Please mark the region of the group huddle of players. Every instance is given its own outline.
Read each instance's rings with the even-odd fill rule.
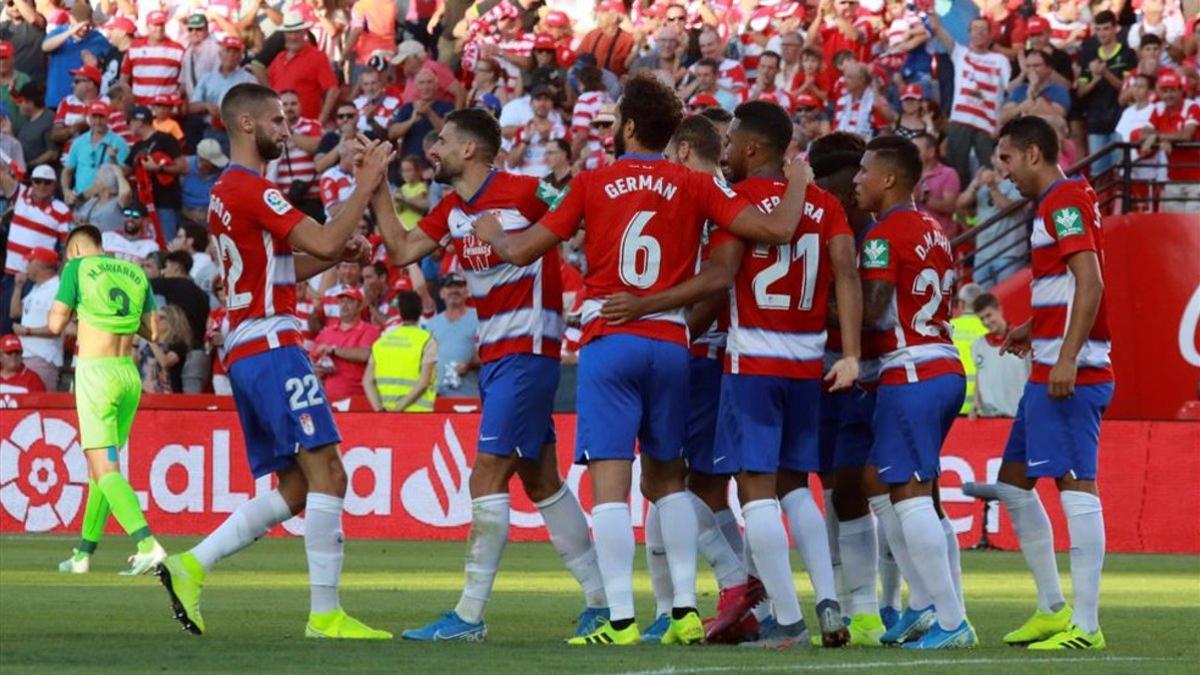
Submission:
[[[295,284],[367,249],[353,234],[364,209],[373,208],[392,262],[403,266],[445,246],[459,255],[478,314],[483,411],[470,488],[473,501],[464,590],[456,606],[429,624],[403,632],[411,640],[483,640],[487,631],[483,615],[509,534],[509,479],[515,474],[544,519],[552,544],[583,589],[585,604],[570,645],[733,643],[774,649],[810,643],[790,569],[787,523],[815,589],[817,623],[810,641],[828,646],[897,644],[916,649],[971,647],[979,642],[964,609],[956,538],[936,499],[940,448],[964,399],[965,378],[948,330],[955,279],[951,246],[936,222],[914,209],[911,193],[922,172],[918,152],[908,139],[831,134],[814,142],[806,160],[784,161],[792,129],[785,110],[765,101],[742,104],[725,130],[700,115],[684,118],[676,94],[651,77],[632,77],[618,106],[615,164],[579,175],[553,198],[535,180],[495,170],[501,129],[484,110],[449,113],[430,155],[448,195],[410,232],[395,219],[385,175],[391,148],[363,140],[353,195],[324,228],[299,212],[261,173],[289,135],[276,92],[250,83],[234,86],[221,104],[234,162],[213,188],[209,225],[218,245],[230,320],[225,358],[254,476],[277,475],[279,486],[250,500],[199,545],[156,566],[178,619],[195,634],[204,632],[199,596],[210,568],[303,509],[312,601],[307,636],[382,639],[392,634],[365,626],[342,611],[337,592],[343,560],[341,508],[347,480],[337,452],[341,438],[305,351],[295,310]],[[1105,542],[1094,473],[1099,416],[1113,388],[1101,299],[1099,214],[1087,182],[1062,177],[1054,130],[1035,117],[1006,125],[997,151],[1013,182],[1039,205],[1033,231],[1034,319],[1010,334],[1006,350],[1033,354],[1034,368],[994,492],[1007,504],[1039,588],[1038,611],[1004,640],[1041,649],[1103,648],[1096,607]],[[552,412],[563,326],[558,247],[581,229],[586,259],[575,460],[588,465],[594,500],[590,524],[556,466]],[[641,491],[650,503],[645,539],[657,614],[643,632],[634,618],[634,534],[629,504],[635,452],[640,453]],[[1071,531],[1075,608],[1062,599],[1046,514],[1032,487],[1038,476],[1057,479]],[[721,589],[716,617],[702,622],[696,603],[696,551],[712,565]],[[814,472],[828,489],[824,517],[807,484]],[[736,479],[744,533],[726,503],[730,479]],[[879,569],[878,560],[895,561],[900,576]],[[899,602],[900,577],[910,589],[906,606]],[[875,581],[886,578],[882,612]]]

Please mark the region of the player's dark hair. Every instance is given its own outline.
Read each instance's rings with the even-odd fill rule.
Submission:
[[[102,235],[100,231],[97,227],[90,225],[80,225],[70,231],[64,244],[68,247],[73,239],[79,237],[83,237],[93,244],[98,247],[102,247]]]
[[[180,267],[186,274],[190,274],[193,266],[193,262],[192,255],[184,251],[169,251],[165,256],[165,263],[174,263]]]
[[[621,122],[634,121],[635,127],[633,135],[637,142],[647,150],[653,152],[661,152],[668,144],[682,118],[682,104],[675,92],[655,76],[645,73],[632,76],[627,82],[619,104]]]
[[[1163,42],[1161,37],[1153,33],[1149,33],[1142,36],[1139,48],[1147,46],[1156,45],[1162,48]]]
[[[207,228],[200,225],[192,224],[186,224],[182,226],[186,237],[192,240],[192,248],[193,252],[206,252],[209,242],[209,234]]]
[[[1000,309],[1000,304],[998,299],[994,294],[988,293],[983,293],[976,297],[972,304],[972,312],[979,315],[984,309],[994,308]]]
[[[860,135],[847,132],[835,131],[815,139],[808,147],[808,158],[816,178],[823,178],[844,169],[857,170],[865,150],[866,142]]]
[[[420,297],[415,291],[408,290],[398,292],[395,299],[399,314],[402,320],[408,322],[418,321],[422,314],[422,301]]]
[[[759,59],[760,63],[763,58],[773,58],[777,61],[777,65],[782,63],[782,59],[780,54],[772,50],[766,50],[760,55]]]
[[[777,104],[765,101],[756,100],[740,104],[734,111],[734,117],[738,122],[739,131],[752,133],[765,141],[766,145],[780,157],[785,154],[792,138],[793,128],[790,118],[785,110]]]
[[[1031,146],[1037,146],[1045,160],[1052,163],[1057,162],[1059,155],[1059,142],[1057,133],[1051,125],[1043,118],[1031,115],[1016,118],[1006,123],[1001,129],[997,138],[1008,136],[1011,144],[1022,151]]]
[[[695,63],[695,67],[707,67],[712,69],[715,73],[719,73],[720,69],[720,64],[714,59],[705,57],[700,59]]]
[[[488,112],[477,108],[467,108],[453,111],[446,116],[445,120],[446,124],[453,123],[457,131],[470,137],[475,143],[481,147],[485,161],[491,161],[500,150],[501,140],[501,130],[497,119]]]
[[[259,108],[266,102],[279,99],[281,95],[268,87],[255,83],[244,82],[233,86],[225,95],[221,102],[221,120],[227,129],[235,128],[238,115],[246,113],[257,115]]]
[[[866,146],[865,151],[874,153],[876,158],[881,159],[893,166],[901,176],[903,185],[909,188],[915,186],[920,179],[923,169],[919,151],[915,144],[911,140],[895,135],[887,135],[874,138]]]
[[[559,148],[570,159],[572,155],[572,151],[571,144],[563,138],[556,138],[551,141],[551,144]]]
[[[1103,10],[1095,15],[1093,20],[1096,25],[1116,25],[1118,22],[1116,14],[1110,10]]]
[[[702,115],[697,114],[684,116],[670,141],[676,145],[683,142],[687,142],[692,151],[705,161],[715,164],[720,162],[722,147],[722,138],[714,123]]]
[[[733,119],[733,114],[724,108],[717,106],[712,106],[704,109],[697,114],[710,120],[715,124],[728,123]]]
[[[388,269],[386,264],[382,261],[375,261],[370,265],[378,275],[382,278],[386,279],[388,276]]]

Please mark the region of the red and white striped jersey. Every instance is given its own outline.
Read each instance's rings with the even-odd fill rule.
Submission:
[[[950,317],[955,278],[951,245],[938,223],[910,206],[900,206],[883,213],[863,244],[860,263],[863,281],[887,281],[893,286],[892,297],[885,315],[877,326],[864,326],[881,331],[881,384],[913,383],[948,373],[964,374],[957,349],[951,340]]]
[[[305,214],[292,206],[277,187],[257,172],[238,164],[231,164],[218,179],[211,192],[208,214],[208,225],[218,252],[218,268],[225,286],[229,328],[223,351],[226,368],[239,359],[286,345],[302,345],[303,327],[296,315],[296,277],[292,249],[287,239],[292,229],[306,218]]]
[[[589,265],[584,280],[582,311],[583,345],[604,334],[631,334],[685,345],[689,343],[683,310],[651,314],[621,326],[611,326],[598,315],[605,298],[621,291],[647,296],[678,285],[693,276],[706,220],[727,228],[749,203],[718,178],[665,160],[661,155],[624,154],[611,166],[579,174],[573,179],[541,224],[563,240],[570,239],[582,224],[584,231],[584,251]]]
[[[1070,22],[1063,21],[1054,14],[1050,14],[1046,19],[1050,27],[1050,42],[1052,46],[1065,52],[1073,57],[1079,54],[1083,41],[1091,35],[1091,28],[1089,24],[1077,19]],[[1072,35],[1078,34],[1075,38],[1071,39]]]
[[[306,195],[306,199],[319,199],[318,178],[316,174],[315,157],[307,153],[292,142],[287,142],[285,155],[267,164],[267,178],[274,182],[284,193],[288,192],[294,180],[310,182],[310,189]],[[292,125],[291,132],[292,136],[304,136],[312,138],[321,138],[322,128],[318,121],[314,119],[301,117]]]
[[[547,207],[541,196],[538,179],[493,170],[474,196],[465,200],[454,191],[448,192],[430,214],[420,220],[418,227],[441,246],[456,250],[479,321],[477,340],[480,361],[485,363],[513,354],[529,353],[559,358],[563,333],[561,268],[557,249],[552,249],[540,259],[523,268],[503,262],[489,244],[473,235],[474,220],[482,213],[495,213],[506,232],[518,232],[528,228],[546,213]]]
[[[347,289],[352,287],[341,283],[337,283],[327,289],[322,293],[321,302],[322,313],[325,319],[324,323],[326,326],[336,324],[340,319],[340,294]]]
[[[717,80],[717,87],[733,92],[739,102],[746,102],[749,91],[749,85],[746,70],[740,62],[735,60],[726,58],[720,63]],[[697,66],[693,64],[689,69],[689,75],[694,78]]]
[[[185,50],[183,46],[169,39],[165,39],[157,44],[150,44],[148,37],[134,38],[121,65],[121,73],[130,77],[134,99],[140,105],[147,105],[155,95],[170,95],[178,92],[183,55]]]
[[[55,112],[54,123],[69,127],[87,120],[86,110],[88,105],[73,94],[61,100]],[[135,141],[124,114],[119,110],[113,110],[109,116],[109,127],[116,134],[120,136],[132,145]],[[112,105],[108,97],[101,96],[94,100]]]
[[[1003,54],[993,51],[983,53],[975,52],[960,44],[956,44],[952,54],[955,76],[955,92],[949,121],[965,124],[995,136],[998,130],[998,115],[1005,96],[1005,89],[1011,77],[1011,64]]]
[[[575,135],[583,134],[587,136],[589,143],[598,139],[598,134],[593,131],[590,125],[602,106],[611,100],[604,90],[585,92],[580,94],[573,108],[570,124],[571,131]]]
[[[1039,201],[1031,233],[1032,279],[1031,293],[1033,365],[1030,381],[1046,383],[1050,371],[1057,361],[1067,329],[1074,296],[1075,279],[1065,261],[1072,255],[1084,251],[1095,251],[1103,271],[1103,240],[1100,215],[1096,194],[1084,178],[1056,181]],[[1105,304],[1102,299],[1097,317],[1077,358],[1077,383],[1093,384],[1113,381],[1114,376],[1110,359],[1111,339],[1107,323]]]
[[[327,217],[332,217],[334,208],[349,198],[355,186],[354,176],[341,169],[340,165],[335,165],[322,174],[319,185],[322,204]]]
[[[852,236],[843,207],[835,197],[814,184],[807,188],[803,216],[791,241],[782,245],[747,244],[733,286],[730,290],[730,315],[724,372],[733,374],[774,376],[796,379],[816,379],[822,377],[832,268],[827,248],[830,241],[836,236]],[[771,213],[782,200],[787,184],[785,180],[751,177],[735,185],[734,189],[765,213]],[[730,234],[719,230],[714,238],[714,247]]]
[[[15,274],[27,271],[27,262],[26,257],[31,250],[39,247],[54,250],[59,242],[65,240],[73,219],[73,215],[69,207],[63,202],[53,198],[45,203],[34,203],[31,188],[20,184],[13,198],[13,213],[8,235],[5,268],[5,274]]]
[[[851,93],[847,92],[837,99],[833,117],[833,130],[854,133],[869,139],[874,136],[874,130],[885,127],[888,123],[875,108],[876,94],[873,89],[867,88],[860,97],[856,100]]]
[[[364,95],[354,99],[353,104],[359,112],[358,130],[365,132],[371,131],[370,121],[372,120],[385,130],[390,126],[392,117],[403,104],[399,97],[384,94],[375,99],[371,99]]]

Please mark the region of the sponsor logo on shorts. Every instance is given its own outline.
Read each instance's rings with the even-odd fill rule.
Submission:
[[[1080,235],[1084,234],[1084,226],[1081,213],[1079,209],[1075,207],[1064,207],[1053,212],[1052,217],[1057,235],[1059,239],[1066,237]]]
[[[868,239],[864,245],[862,267],[865,269],[886,269],[889,265],[889,252],[890,254],[889,242],[885,239],[877,239]]]
[[[275,213],[279,215],[283,215],[289,212],[293,207],[287,201],[280,191],[274,188],[266,190],[263,194],[263,199],[266,205]]]

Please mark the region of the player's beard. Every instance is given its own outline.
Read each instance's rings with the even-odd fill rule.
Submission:
[[[256,149],[260,157],[265,161],[269,161],[277,159],[283,154],[283,143],[272,139],[270,136],[264,133],[256,125],[255,130],[255,139]]]
[[[616,157],[619,158],[626,153],[626,145],[623,130],[618,128],[614,135],[613,142],[614,152]]]
[[[458,177],[462,172],[452,172],[448,166],[444,159],[439,159],[435,168],[434,180],[439,183],[448,184]]]

